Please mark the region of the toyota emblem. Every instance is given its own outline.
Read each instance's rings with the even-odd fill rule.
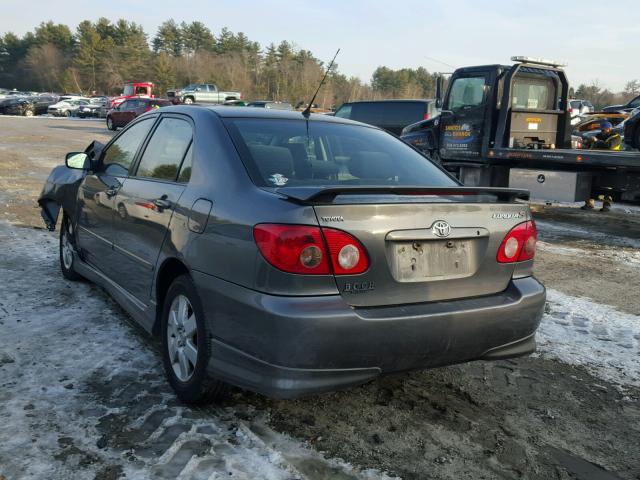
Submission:
[[[450,235],[451,229],[450,225],[447,222],[439,220],[441,221],[437,221],[433,224],[432,229],[433,234],[439,237],[446,237]]]

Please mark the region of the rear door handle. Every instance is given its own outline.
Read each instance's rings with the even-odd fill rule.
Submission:
[[[160,209],[167,209],[171,208],[171,204],[169,201],[162,199],[155,199],[153,202],[155,206],[159,208]]]

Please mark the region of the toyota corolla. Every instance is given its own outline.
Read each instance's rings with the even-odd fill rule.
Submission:
[[[273,397],[288,397],[354,386],[386,373],[433,367],[479,359],[498,359],[525,355],[535,350],[535,334],[545,303],[545,289],[532,275],[537,231],[526,203],[526,191],[465,187],[413,148],[378,128],[334,117],[273,110],[177,106],[150,112],[136,119],[106,145],[95,142],[83,152],[68,153],[65,164],[53,170],[39,200],[45,222],[53,230],[61,210],[60,263],[63,275],[71,281],[83,277],[101,285],[150,333],[161,338],[164,366],[169,382],[182,400],[192,402],[217,398],[229,383]]]

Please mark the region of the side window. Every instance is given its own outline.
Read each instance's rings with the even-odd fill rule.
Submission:
[[[482,105],[484,97],[485,76],[467,77],[457,78],[452,85],[448,102],[448,109],[454,111],[472,107],[476,107]]]
[[[103,157],[103,164],[105,173],[115,176],[127,176],[130,167],[137,151],[153,124],[155,119],[150,118],[135,124],[123,132],[107,149]]]
[[[352,106],[350,105],[345,105],[337,110],[335,114],[336,117],[345,118],[349,119],[351,116]]]
[[[191,143],[184,158],[180,171],[178,178],[178,182],[183,183],[188,183],[190,179],[191,175],[192,167],[192,149],[193,143]]]
[[[192,139],[192,127],[188,121],[170,117],[163,118],[153,134],[140,161],[136,175],[142,177],[171,181],[176,181],[179,168]]]
[[[122,102],[119,107],[119,110],[124,110],[128,109],[131,104],[129,100]]]
[[[216,90],[215,85],[209,84],[207,85],[209,92],[215,92]]]
[[[640,106],[640,96],[632,100],[629,105],[631,107],[635,107],[633,108]]]

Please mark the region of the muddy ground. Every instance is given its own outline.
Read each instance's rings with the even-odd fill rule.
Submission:
[[[21,279],[49,300],[40,308],[34,295],[15,307],[0,297],[0,329],[9,333],[0,342],[0,401],[17,402],[18,392],[25,406],[24,431],[38,430],[35,453],[11,452],[0,428],[0,478],[39,478],[26,473],[30,454],[52,467],[50,478],[215,478],[226,458],[236,458],[247,434],[268,453],[275,450],[293,478],[325,479],[375,478],[383,473],[408,479],[640,479],[640,392],[637,371],[626,372],[631,381],[622,385],[609,382],[591,368],[564,363],[544,354],[509,361],[481,362],[385,377],[359,388],[292,401],[274,401],[235,389],[222,405],[194,409],[177,403],[163,381],[156,344],[130,325],[127,316],[99,289],[88,285],[81,296],[69,292],[70,284],[62,281],[56,266],[56,236],[43,231],[35,200],[50,169],[61,162],[66,151],[81,150],[92,140],[107,140],[111,135],[98,120],[0,118],[0,221],[7,222],[0,234],[0,267],[7,271],[3,293],[8,297],[24,295],[28,288],[8,285]],[[616,206],[612,212],[585,212],[576,208],[538,205],[534,207],[542,241],[536,260],[535,274],[547,287],[577,298],[587,297],[616,311],[640,318],[640,209],[636,206]],[[81,445],[64,418],[47,415],[44,394],[21,389],[21,375],[44,375],[48,348],[40,348],[19,328],[10,327],[19,318],[47,315],[47,309],[74,309],[89,294],[97,306],[81,321],[89,336],[106,311],[112,334],[132,337],[133,346],[118,352],[100,368],[90,368],[42,382],[62,383],[60,394],[76,409],[68,421],[77,423],[92,445]],[[305,442],[328,459],[340,459],[357,468],[353,471],[334,462],[293,455],[284,439]],[[583,321],[559,303],[549,302],[544,322]],[[20,266],[14,255],[28,255],[13,243],[23,239],[42,249]],[[245,472],[226,467],[232,474],[228,478],[282,478]],[[60,318],[51,316],[52,331],[38,326],[44,346]],[[637,337],[624,352],[639,356]],[[14,356],[26,359],[24,369],[18,371]],[[144,348],[144,362],[129,352]],[[124,365],[117,375],[107,369],[115,365]],[[602,342],[626,342],[604,336]]]

